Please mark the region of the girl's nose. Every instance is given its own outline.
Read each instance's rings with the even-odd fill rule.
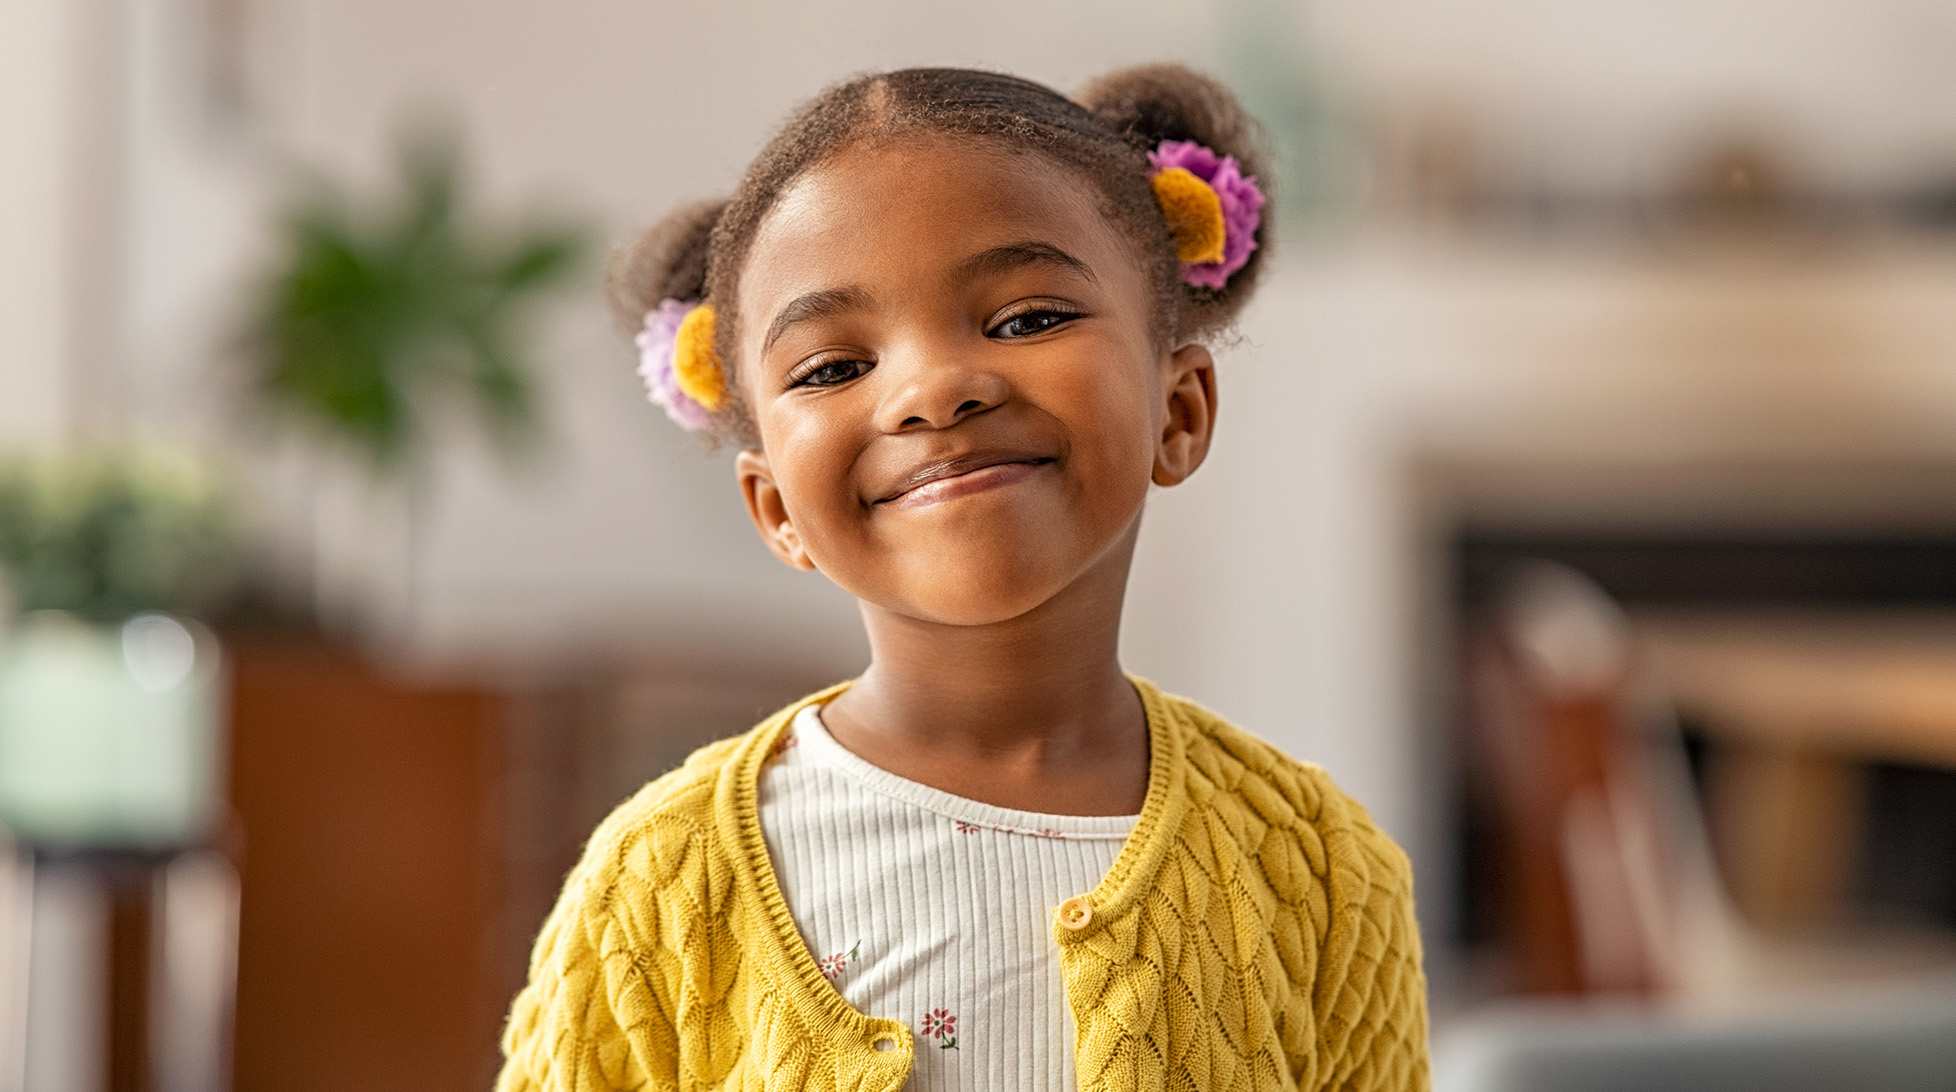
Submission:
[[[972,361],[960,353],[920,351],[899,362],[885,358],[878,368],[892,368],[902,373],[879,408],[878,425],[886,432],[949,428],[966,418],[999,405],[1009,396],[1009,383],[1003,375]]]

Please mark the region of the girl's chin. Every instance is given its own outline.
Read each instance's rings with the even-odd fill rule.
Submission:
[[[876,594],[858,596],[884,611],[920,621],[949,626],[975,627],[1007,623],[1031,613],[1049,601],[1059,588],[1044,588],[1040,582],[1025,581],[949,594],[940,587],[927,596],[894,594],[885,589]]]
[[[1048,527],[1022,534],[936,538],[900,555],[886,552],[880,566],[863,554],[847,567],[823,567],[823,572],[858,599],[891,614],[944,625],[983,626],[1009,622],[1035,612],[1074,591],[1091,592],[1082,582],[1113,589],[1112,609],[1119,610],[1119,591],[1125,587],[1125,553],[1117,549],[1132,534],[1130,528],[1103,545],[1076,536],[1055,536]],[[1120,571],[1105,570],[1112,580],[1098,580],[1092,575],[1117,561]]]

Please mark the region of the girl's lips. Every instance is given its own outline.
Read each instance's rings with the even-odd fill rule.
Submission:
[[[927,507],[953,499],[1024,481],[1052,462],[1049,458],[1036,460],[1005,462],[981,466],[964,472],[937,477],[881,502],[895,507],[912,508]]]

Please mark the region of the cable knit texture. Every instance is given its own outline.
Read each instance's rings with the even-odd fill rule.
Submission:
[[[1150,721],[1150,783],[1140,820],[1109,874],[1087,898],[1092,915],[1081,929],[1053,924],[1075,1030],[1079,1086],[1085,1092],[1169,1089],[1209,1092],[1276,1089],[1417,1090],[1427,1089],[1425,993],[1407,862],[1400,851],[1317,766],[1297,763],[1209,712],[1135,679]],[[756,805],[758,773],[800,707],[839,694],[838,686],[790,706],[741,737],[709,746],[626,802],[599,827],[537,940],[528,984],[512,1007],[498,1092],[595,1092],[612,1089],[897,1092],[911,1068],[915,1044],[905,1023],[865,1017],[829,985],[798,935],[767,858]]]

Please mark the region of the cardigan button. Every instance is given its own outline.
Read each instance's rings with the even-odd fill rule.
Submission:
[[[1091,904],[1085,897],[1076,896],[1066,900],[1059,906],[1057,911],[1060,924],[1069,930],[1078,931],[1087,927],[1092,920],[1093,912]]]

